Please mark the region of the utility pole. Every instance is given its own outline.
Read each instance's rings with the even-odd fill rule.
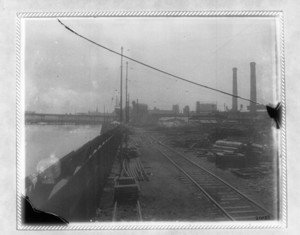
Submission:
[[[136,112],[137,124],[139,121],[139,103],[137,98],[137,107]]]
[[[130,120],[130,94],[128,94],[127,98],[128,96],[128,124]]]
[[[106,122],[105,111],[105,104],[104,106],[104,110],[103,114],[104,124]]]
[[[120,83],[120,124],[122,127],[123,118],[123,116],[122,111],[123,113],[122,106],[122,79],[123,73],[122,75],[123,67],[123,47],[121,47],[121,66]],[[120,174],[122,170],[123,160],[123,148],[124,138],[123,131],[121,128],[121,136],[120,153],[120,158],[119,156],[120,164]]]
[[[129,121],[128,108],[128,62],[126,62],[126,104],[125,109],[126,123],[130,122]]]
[[[123,65],[123,47],[121,47],[121,67],[120,82],[120,123],[121,125],[123,120],[123,116],[122,111],[123,113],[122,106],[122,77],[123,73],[122,75]]]

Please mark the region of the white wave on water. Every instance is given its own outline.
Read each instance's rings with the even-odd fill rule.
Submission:
[[[55,159],[59,159],[72,151],[74,151],[81,147],[84,144],[99,135],[101,130],[101,125],[93,126],[85,125],[87,126],[71,125],[26,125],[25,130],[25,172],[26,176],[31,174],[36,173],[41,170],[41,167],[45,167],[45,164],[49,164]]]

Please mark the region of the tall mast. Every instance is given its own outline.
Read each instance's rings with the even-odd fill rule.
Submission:
[[[122,125],[123,118],[123,116],[122,111],[123,113],[122,106],[122,78],[123,62],[123,47],[121,47],[121,67],[120,82],[120,122]]]
[[[103,113],[104,123],[106,122],[105,117],[105,104],[104,107]]]
[[[130,122],[129,121],[128,108],[129,108],[128,105],[128,62],[126,62],[126,104],[125,109],[126,123]]]

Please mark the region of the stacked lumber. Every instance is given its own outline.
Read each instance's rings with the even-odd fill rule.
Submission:
[[[245,154],[240,153],[241,148],[245,145],[241,142],[235,141],[221,140],[219,140],[215,142],[210,151],[214,153],[214,156],[210,155],[207,156],[207,160],[210,161],[215,161],[216,165],[221,168],[232,167],[245,167],[246,161],[246,159]]]
[[[222,167],[223,168],[227,167],[232,168],[241,168],[252,165],[256,166],[259,162],[259,160],[262,155],[264,151],[264,146],[259,144],[249,142],[249,139],[244,138],[239,140],[236,138],[226,138],[228,139],[220,140],[216,141],[210,149],[210,154],[207,154],[207,160],[212,162],[214,161],[218,167]]]
[[[144,169],[140,160],[140,158],[133,158],[129,159],[125,159],[123,160],[121,176],[125,176],[134,178],[141,181],[145,181],[143,180],[149,181],[149,179]]]
[[[230,141],[224,140],[217,140],[213,146],[212,145],[211,151],[217,154],[217,155],[219,154],[224,155],[228,155],[233,154],[238,152],[239,150],[243,145],[243,143],[241,142]]]

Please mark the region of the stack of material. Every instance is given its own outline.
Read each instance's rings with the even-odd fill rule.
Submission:
[[[122,167],[121,176],[130,177],[132,177],[136,179],[141,181],[146,180],[148,181],[149,180],[147,175],[142,165],[140,158],[139,159],[140,154],[136,148],[132,147],[127,147],[129,148],[125,148],[123,153],[124,159],[122,163]]]
[[[223,140],[219,140],[212,146],[211,150],[215,155],[215,157],[209,156],[208,155],[208,160],[211,161],[215,160],[216,165],[221,168],[232,167],[245,167],[246,163],[246,159],[244,154],[240,153],[239,152],[242,147],[243,147],[243,143],[242,142]]]
[[[232,168],[240,168],[252,166],[257,166],[265,151],[265,146],[255,143],[251,143],[249,137],[228,137],[225,139],[216,141],[214,145],[211,148],[209,154],[206,154],[208,161],[215,162],[218,167],[225,168],[227,167]]]
[[[114,202],[116,202],[120,205],[121,204],[129,204],[131,203],[136,204],[137,201],[139,196],[139,186],[137,181],[132,177],[120,177],[115,179],[114,192]]]
[[[259,144],[252,143],[251,146],[252,152],[260,154],[262,154],[264,149],[264,146]]]
[[[145,181],[143,180],[149,181],[149,179],[144,169],[140,160],[140,158],[133,158],[129,159],[124,159],[123,161],[123,165],[122,169],[121,176],[130,177],[134,178],[140,181]]]
[[[217,141],[216,141],[212,148],[212,151],[218,153],[234,153],[238,152],[241,147],[242,147],[243,143],[241,142],[231,141],[223,140],[219,140]]]

